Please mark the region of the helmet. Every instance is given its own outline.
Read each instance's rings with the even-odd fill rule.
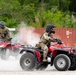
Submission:
[[[2,29],[5,28],[5,24],[2,20],[0,23],[0,26]]]
[[[55,26],[51,24],[48,24],[46,27],[46,32],[53,33],[54,35],[55,31],[52,29],[55,28]]]

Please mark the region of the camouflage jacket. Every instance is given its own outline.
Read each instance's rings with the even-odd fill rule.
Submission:
[[[54,39],[51,34],[49,35],[50,34],[46,32],[44,33],[43,34],[41,37],[39,42],[45,43],[45,44],[49,42],[49,41],[52,42],[50,41],[54,42]]]
[[[6,39],[10,38],[10,33],[7,27],[3,28],[5,29],[0,28],[0,38],[2,39]]]

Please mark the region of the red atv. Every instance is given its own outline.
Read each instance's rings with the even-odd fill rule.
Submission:
[[[38,70],[42,70],[46,69],[49,64],[52,66],[54,65],[57,70],[62,71],[71,70],[75,70],[76,68],[76,49],[75,49],[72,47],[66,47],[64,43],[62,43],[62,41],[58,39],[57,40],[57,44],[51,45],[48,49],[47,62],[43,62],[42,59],[43,61],[43,50],[40,49],[36,47],[28,46],[24,47],[21,51],[20,53],[25,53],[21,56],[20,61],[20,65],[23,70],[32,70],[37,69]]]
[[[21,45],[19,44],[11,44],[11,39],[13,38],[11,38],[4,40],[0,40],[0,55],[1,59],[8,59],[8,58],[10,55],[15,56],[15,57],[19,55],[19,53]]]

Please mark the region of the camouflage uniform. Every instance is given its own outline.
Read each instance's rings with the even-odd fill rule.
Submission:
[[[52,38],[52,34],[55,34],[55,30],[52,29],[56,27],[55,26],[51,24],[48,24],[46,27],[45,33],[41,36],[39,43],[40,44],[36,44],[36,46],[44,50],[43,53],[43,62],[44,62],[48,61],[46,60],[48,49],[49,45],[50,47],[50,42],[56,42],[56,40],[54,40],[53,36]]]
[[[0,39],[9,39],[10,37],[10,33],[7,27],[6,26],[3,30],[0,26]]]
[[[48,50],[48,46],[47,45],[49,41],[49,44],[52,40],[52,42],[56,42],[55,41],[52,36],[51,34],[49,37],[49,33],[45,32],[41,37],[39,43],[39,44],[42,50],[43,49],[44,50],[43,55],[43,61],[45,61],[47,56]]]

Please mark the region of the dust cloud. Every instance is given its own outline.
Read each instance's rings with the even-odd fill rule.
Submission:
[[[30,44],[29,45],[35,46],[36,43],[38,43],[40,36],[36,33],[34,32],[35,28],[31,27],[29,27],[23,22],[21,22],[21,23],[17,29],[18,31],[15,35],[14,33],[11,43],[14,44],[16,43],[17,45],[17,43],[26,45]],[[20,71],[19,70],[21,71],[22,70],[19,63],[20,59],[21,58],[17,59],[13,56],[11,56],[7,59],[9,60],[4,60],[0,59],[0,71],[18,71],[16,70]]]
[[[25,44],[35,46],[35,44],[39,42],[40,36],[40,35],[34,32],[35,30],[36,29],[30,26],[28,26],[23,22],[21,22],[21,23],[17,29],[18,29],[18,32],[13,39],[13,42],[17,42],[15,43],[19,42],[20,44],[24,44],[27,45]]]

